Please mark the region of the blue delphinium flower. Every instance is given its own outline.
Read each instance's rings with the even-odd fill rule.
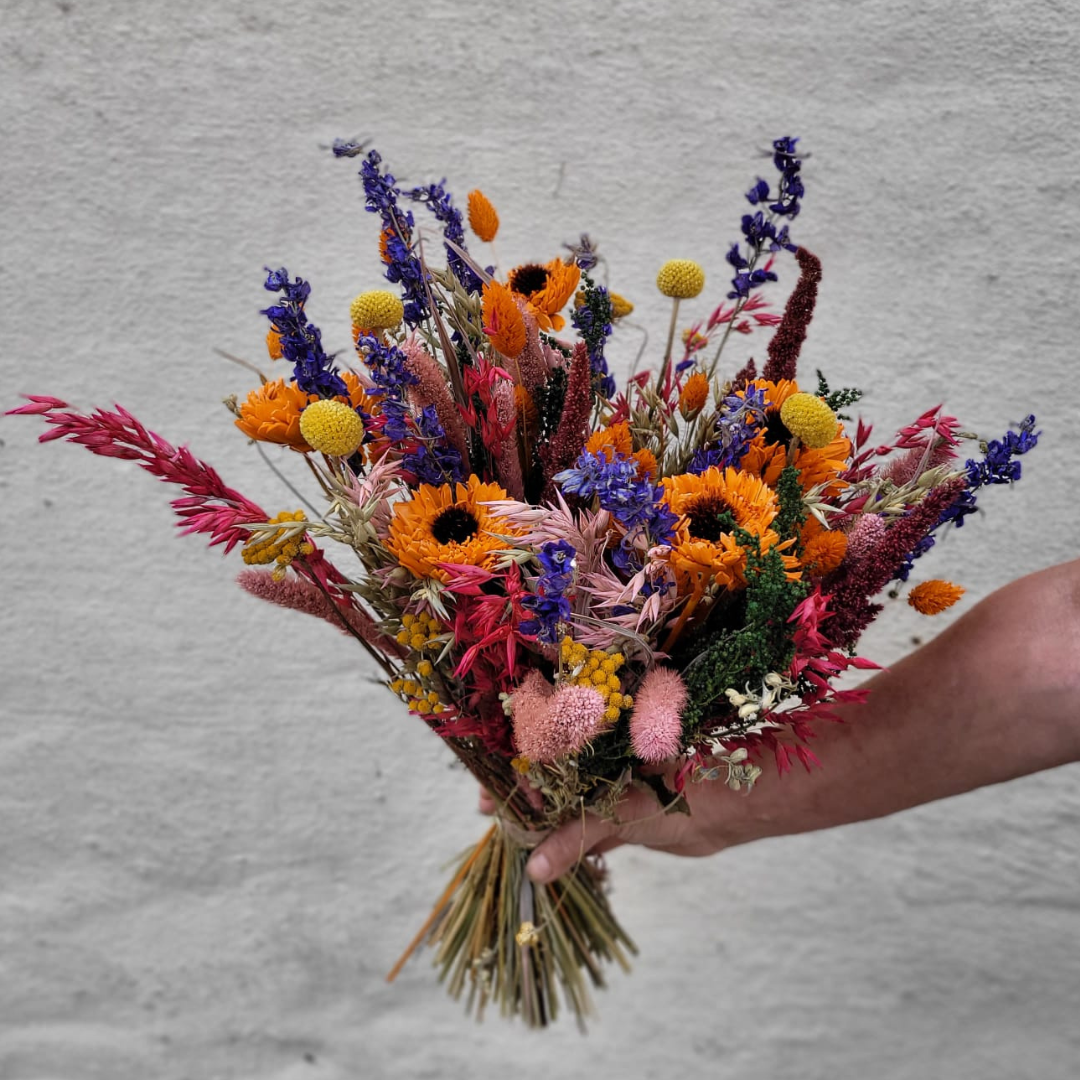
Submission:
[[[386,237],[385,245],[387,261],[386,279],[403,287],[404,321],[411,327],[417,326],[428,314],[423,272],[419,259],[412,251],[406,239],[411,233],[415,223],[411,212],[402,210],[398,205],[398,197],[402,194],[392,174],[381,170],[381,156],[374,150],[370,150],[361,166],[360,173],[366,197],[366,210],[380,215]],[[353,156],[346,151],[352,148],[351,144],[335,144],[335,153],[339,156]]]
[[[536,592],[523,598],[522,606],[533,614],[534,618],[520,622],[519,631],[526,636],[536,635],[538,641],[549,644],[557,643],[560,635],[559,626],[569,621],[571,614],[571,604],[565,593],[572,586],[577,550],[565,540],[544,543],[537,556],[543,571],[535,583]]]
[[[572,324],[587,347],[594,389],[606,399],[613,399],[617,390],[617,385],[610,373],[604,353],[606,339],[612,334],[613,309],[609,291],[605,287],[595,285],[586,272],[582,274],[583,302],[575,306],[571,315]]]
[[[407,401],[407,388],[419,381],[408,369],[405,356],[396,346],[386,343],[377,336],[368,335],[358,338],[360,354],[369,371],[376,388],[369,393],[380,400],[380,410],[385,419],[383,433],[392,440],[402,440],[410,434],[410,412]]]
[[[412,417],[417,436],[422,440],[419,446],[402,456],[402,467],[414,474],[418,482],[437,486],[454,482],[464,482],[466,473],[460,453],[447,443],[446,436],[434,406],[428,406]]]
[[[451,196],[445,189],[445,179],[437,183],[415,188],[407,193],[412,200],[427,205],[444,227],[444,237],[462,249],[466,248],[461,212],[453,205]],[[482,292],[482,281],[461,256],[448,242],[445,246],[447,254],[447,265],[466,292],[473,294]]]
[[[583,451],[573,468],[557,473],[554,478],[564,492],[586,499],[596,498],[601,508],[609,512],[627,531],[622,542],[611,558],[620,569],[636,569],[633,541],[643,533],[649,546],[670,543],[678,518],[663,499],[663,488],[638,477],[638,463],[618,452],[609,460],[604,452]]]
[[[745,390],[745,396],[731,393],[721,404],[715,424],[716,439],[710,440],[710,445],[695,452],[686,472],[699,475],[714,466],[721,469],[731,466],[738,466],[750,443],[765,422],[765,391],[759,387]]]
[[[933,530],[916,545],[896,575],[897,581],[907,581],[915,561],[933,547],[936,542],[935,532],[951,523],[957,528],[962,527],[966,518],[978,510],[976,492],[983,486],[1013,483],[1021,478],[1021,463],[1014,459],[1032,450],[1037,444],[1041,433],[1034,430],[1036,419],[1034,415],[1028,415],[1014,430],[1008,429],[1001,440],[991,440],[985,444],[986,448],[982,460],[968,459],[965,464],[967,485],[954,502],[943,511]]]
[[[759,177],[746,194],[747,201],[753,206],[766,205],[768,216],[761,210],[742,216],[741,228],[746,245],[745,255],[736,242],[725,256],[736,272],[728,299],[746,299],[752,290],[778,278],[772,271],[756,268],[756,263],[764,251],[774,253],[782,249],[793,251],[798,247],[790,241],[788,224],[777,229],[774,218],[794,218],[799,212],[804,189],[800,174],[801,162],[795,155],[797,138],[783,137],[773,141],[773,162],[780,174],[775,197],[767,181]]]
[[[305,392],[327,398],[349,394],[331,359],[322,349],[320,330],[308,320],[304,312],[304,305],[310,293],[310,284],[298,277],[292,281],[286,268],[271,270],[267,268],[267,276],[264,286],[268,291],[282,293],[281,301],[260,312],[268,317],[279,336],[283,358],[294,365],[294,379],[298,387]]]

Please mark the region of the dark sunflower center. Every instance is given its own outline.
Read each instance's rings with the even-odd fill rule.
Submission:
[[[718,541],[722,533],[732,533],[738,525],[729,503],[717,494],[708,494],[698,498],[686,511],[691,536],[696,539],[712,542]]]
[[[764,431],[766,444],[789,444],[791,437],[791,433],[781,419],[781,413],[778,408],[768,413]]]
[[[510,279],[510,286],[513,291],[525,296],[530,296],[542,290],[547,284],[549,273],[547,267],[537,264],[528,264],[515,269],[512,273]]]
[[[439,544],[455,543],[463,543],[477,533],[479,528],[477,520],[471,511],[461,506],[451,506],[440,513],[433,523],[431,529],[433,536]]]

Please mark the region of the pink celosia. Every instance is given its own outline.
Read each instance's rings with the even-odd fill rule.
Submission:
[[[856,561],[862,558],[873,548],[883,535],[886,529],[885,520],[878,514],[862,514],[857,517],[853,526],[848,533],[848,540],[845,555],[846,560]]]
[[[512,700],[514,741],[521,754],[533,761],[547,763],[581,750],[602,727],[606,703],[595,689],[585,686],[563,686],[556,691],[538,672],[532,671],[514,692]]]
[[[657,763],[674,758],[682,749],[682,725],[681,714],[687,699],[687,690],[679,674],[672,669],[656,667],[649,672],[635,694],[633,711],[630,720],[631,742],[634,754],[644,762]]]
[[[495,465],[499,481],[512,499],[524,499],[524,483],[518,447],[517,414],[513,383],[504,380],[499,382],[494,389],[494,398],[499,429],[507,432],[495,457]]]

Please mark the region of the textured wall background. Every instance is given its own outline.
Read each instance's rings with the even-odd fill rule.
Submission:
[[[709,2],[510,5],[482,2],[262,4],[4,0],[0,22],[2,405],[24,392],[50,392],[88,407],[120,400],[152,427],[218,465],[227,480],[269,507],[294,505],[228,422],[220,397],[249,389],[251,376],[214,356],[214,346],[262,361],[262,265],[286,265],[315,283],[310,311],[332,348],[348,346],[347,300],[377,282],[374,218],[365,214],[354,166],[325,152],[334,136],[370,135],[401,179],[447,179],[458,197],[481,185],[501,210],[503,266],[552,251],[587,228],[659,349],[667,317],[652,280],[663,258],[691,255],[707,267],[712,303],[726,286],[724,258],[763,148],[778,134],[802,135],[808,193],[794,235],[823,258],[826,276],[803,367],[825,366],[834,385],[868,385],[863,411],[887,433],[938,400],[991,438],[1034,408],[1046,435],[1021,487],[985,496],[990,512],[933,552],[924,568],[970,587],[961,610],[1011,578],[1075,554],[1075,300],[1078,284],[1077,11],[1063,2]],[[473,787],[434,738],[371,684],[373,673],[348,640],[296,614],[264,610],[230,584],[238,563],[172,537],[166,490],[136,469],[64,445],[36,446],[39,423],[21,418],[0,422],[3,552],[3,713],[0,719],[0,1080],[585,1076],[845,1077],[1064,1078],[1077,1075],[1080,771],[1069,767],[878,822],[753,846],[698,864],[624,850],[613,857],[618,910],[643,950],[633,978],[615,977],[588,1039],[565,1026],[537,1036],[492,1020],[476,1028],[415,960],[392,988],[381,979],[441,888],[441,863],[480,833]],[[886,662],[940,628],[894,607],[863,650]],[[641,340],[630,331],[615,350],[625,365]],[[795,278],[785,263],[776,307]]]

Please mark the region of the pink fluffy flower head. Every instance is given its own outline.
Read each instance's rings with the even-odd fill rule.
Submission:
[[[591,687],[567,686],[555,690],[538,672],[532,671],[513,694],[513,721],[515,745],[523,755],[533,761],[546,763],[581,750],[602,727],[606,703],[599,693]]]
[[[631,742],[634,754],[644,762],[659,763],[675,757],[682,749],[682,725],[681,714],[687,699],[686,687],[678,673],[670,668],[655,667],[646,677],[634,696],[634,706],[630,721]]]

